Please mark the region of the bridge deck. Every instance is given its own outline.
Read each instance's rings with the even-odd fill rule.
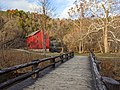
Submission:
[[[30,78],[28,78],[28,79],[21,82],[9,88],[8,90],[93,90],[92,87],[91,83],[92,77],[91,79],[90,65],[88,59],[88,57],[84,56],[75,56],[74,58],[69,60],[66,62],[62,64],[58,67],[51,71],[47,74],[42,75],[42,73],[39,75],[43,76],[37,79],[38,80],[34,80]]]
[[[59,66],[59,67],[52,71],[48,74],[47,74],[41,78],[37,78],[39,79],[32,85],[25,88],[23,89],[26,90],[91,90],[91,82],[90,84],[91,78],[91,73],[89,69],[90,68],[89,64],[88,57],[84,56],[75,56],[74,58],[70,60]]]

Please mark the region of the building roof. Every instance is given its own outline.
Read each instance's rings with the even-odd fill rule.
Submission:
[[[33,32],[30,34],[25,37],[28,37],[33,36],[34,35],[39,32],[40,32],[40,30],[36,30],[38,31]]]

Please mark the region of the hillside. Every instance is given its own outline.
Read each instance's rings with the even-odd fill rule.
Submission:
[[[45,28],[45,32],[48,32],[50,38],[55,39],[61,43],[62,48],[68,51],[74,51],[78,53],[84,53],[88,52],[88,47],[94,49],[95,52],[99,52],[104,53],[106,48],[105,47],[105,41],[106,39],[104,30],[106,23],[105,25],[106,19],[104,18],[88,18],[88,17],[81,19],[74,19],[76,20],[68,19],[61,19],[61,21],[58,17],[57,19],[51,18],[49,16],[45,16],[41,14],[36,13],[24,12],[23,10],[19,10],[15,9],[17,10],[13,10],[1,11],[0,14],[0,47],[9,48],[22,48],[26,47],[25,44],[25,42],[26,36],[35,31],[40,30],[44,30]],[[119,23],[120,17],[119,15],[116,16],[107,18],[109,22],[108,26],[107,27],[108,33],[106,34],[107,36],[107,46],[108,52],[119,52],[120,47],[119,42],[120,44],[120,30],[119,26],[120,22]],[[44,18],[46,19],[44,22]]]

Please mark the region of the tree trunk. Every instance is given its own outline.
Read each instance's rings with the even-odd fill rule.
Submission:
[[[98,39],[99,49],[100,47],[100,52],[103,53],[103,50],[99,40]]]
[[[44,55],[46,55],[46,34],[45,36],[46,30],[46,13],[45,4],[46,4],[45,0],[43,2],[43,7],[42,5],[43,11],[43,45],[44,51]]]
[[[65,52],[64,51],[64,44],[62,38],[61,40],[61,46],[62,48],[61,53]]]
[[[104,28],[103,35],[104,33],[103,37],[104,35],[103,40],[104,38],[103,42],[104,40],[104,52],[107,53],[109,52],[108,43],[108,24],[109,12],[110,7],[106,9],[105,5],[103,3],[102,6],[105,13],[105,19]]]
[[[45,30],[43,30],[43,46],[44,52],[43,50],[45,56],[46,54],[46,39]]]
[[[82,41],[80,41],[79,44],[79,53],[83,53],[83,48]]]
[[[107,53],[109,52],[108,43],[108,10],[106,10],[105,14],[106,12],[105,22],[104,35],[104,52]]]
[[[115,53],[119,52],[118,51],[118,47],[119,47],[117,42],[116,44],[115,42]]]
[[[107,26],[104,31],[104,52],[106,53],[110,52],[108,50],[108,33]]]

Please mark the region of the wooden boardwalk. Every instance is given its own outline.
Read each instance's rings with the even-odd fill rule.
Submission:
[[[47,74],[42,77],[43,78],[39,78],[31,85],[23,88],[23,90],[92,90],[91,79],[92,81],[89,61],[87,56],[75,56],[74,58],[62,64],[54,70],[53,70]],[[19,87],[13,88],[13,87],[10,89],[9,87],[9,90],[16,89],[17,90],[19,90]]]

